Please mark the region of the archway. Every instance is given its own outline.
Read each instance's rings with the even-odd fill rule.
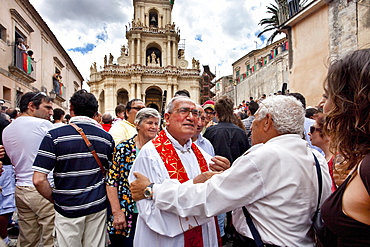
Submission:
[[[162,94],[161,89],[160,89],[156,87],[151,87],[146,90],[145,103],[146,106],[149,107],[153,108],[159,111],[161,110],[162,102]]]
[[[100,93],[99,98],[99,109],[102,114],[105,113],[105,94],[104,90]]]
[[[147,45],[146,54],[146,64],[147,66],[162,67],[162,63],[161,48],[158,44],[154,43]]]
[[[117,105],[121,104],[126,105],[129,100],[128,93],[128,91],[124,89],[119,89],[117,93]]]
[[[157,29],[158,25],[158,11],[155,9],[151,9],[149,12],[149,27],[156,27]]]

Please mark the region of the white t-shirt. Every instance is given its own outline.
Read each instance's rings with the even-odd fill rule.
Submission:
[[[52,123],[46,120],[35,117],[25,116],[20,116],[4,129],[3,134],[3,144],[12,164],[15,168],[16,180],[16,186],[34,186],[32,181],[33,173],[32,166],[40,146],[41,142],[48,131],[54,127]],[[49,181],[53,186],[52,174],[49,174]]]

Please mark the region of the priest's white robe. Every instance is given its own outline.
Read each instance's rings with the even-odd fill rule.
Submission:
[[[179,247],[184,246],[184,232],[190,227],[201,225],[203,238],[204,247],[214,247],[218,246],[217,232],[214,217],[181,217],[172,213],[160,210],[154,206],[153,200],[144,199],[137,202],[137,206],[139,214],[134,240],[134,247]],[[132,172],[138,171],[147,177],[154,183],[160,183],[169,178],[168,172],[162,160],[152,142],[150,141],[141,149],[139,154],[135,160],[130,173],[129,178],[130,183],[136,179]],[[192,179],[201,173],[200,168],[195,155],[191,149],[191,139],[183,147],[166,131],[167,135],[173,144],[177,153],[179,156],[190,180],[185,183],[193,183]],[[208,165],[211,161],[211,157],[203,149],[199,148],[206,160]]]

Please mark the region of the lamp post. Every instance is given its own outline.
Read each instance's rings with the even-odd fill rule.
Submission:
[[[52,89],[49,93],[50,98],[54,100],[56,97],[56,92],[53,90]]]

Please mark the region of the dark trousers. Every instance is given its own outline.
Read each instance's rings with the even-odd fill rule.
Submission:
[[[134,213],[132,219],[132,226],[130,234],[131,235],[127,238],[126,236],[118,234],[109,234],[109,238],[111,243],[109,246],[110,247],[133,247],[133,242],[135,234],[136,226],[137,219],[138,215],[137,213]]]
[[[235,235],[235,236],[232,247],[256,247],[256,244],[254,240],[247,237],[243,236],[236,232]],[[266,247],[279,247],[275,245],[265,244]]]

